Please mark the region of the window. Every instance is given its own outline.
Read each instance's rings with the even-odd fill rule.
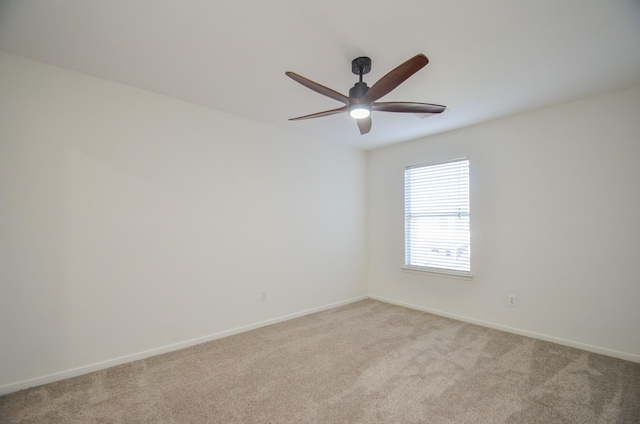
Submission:
[[[446,162],[407,167],[405,171],[405,267],[461,275],[470,275],[470,221],[469,198],[469,159],[465,158]]]

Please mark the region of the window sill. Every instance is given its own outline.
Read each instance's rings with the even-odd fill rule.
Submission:
[[[405,272],[421,274],[427,274],[435,276],[450,278],[468,281],[472,281],[473,277],[470,273],[461,272],[445,270],[441,270],[436,268],[425,268],[421,267],[401,266],[402,270]]]

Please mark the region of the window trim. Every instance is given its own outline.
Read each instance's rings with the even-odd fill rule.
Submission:
[[[423,274],[427,274],[444,277],[466,280],[471,280],[473,277],[471,263],[471,258],[469,258],[469,271],[464,271],[445,268],[411,265],[407,263],[407,195],[406,172],[411,169],[428,167],[463,161],[468,161],[469,178],[467,190],[468,190],[469,224],[469,250],[471,253],[471,201],[470,186],[471,162],[469,156],[456,158],[413,165],[404,167],[403,174],[404,212],[403,224],[404,229],[403,234],[403,264],[401,267],[404,272]]]
[[[403,272],[426,275],[430,275],[455,279],[464,280],[468,281],[473,279],[473,274],[462,271],[449,270],[440,268],[422,267],[416,266],[403,265],[401,268]]]

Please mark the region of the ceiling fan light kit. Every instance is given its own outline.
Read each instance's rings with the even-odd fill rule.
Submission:
[[[349,107],[349,114],[352,118],[357,119],[361,119],[366,118],[370,116],[370,105],[364,104],[352,103]]]
[[[386,95],[428,63],[428,58],[423,54],[418,54],[395,68],[380,79],[370,89],[363,80],[363,76],[371,71],[371,59],[367,57],[358,57],[352,61],[352,72],[359,76],[359,80],[349,91],[349,97],[290,71],[284,73],[295,81],[316,92],[343,103],[345,106],[339,108],[293,118],[289,120],[302,120],[332,115],[347,111],[351,117],[356,119],[361,134],[364,135],[370,131],[372,123],[370,115],[372,111],[395,112],[421,114],[437,114],[442,112],[447,108],[442,105],[412,102],[377,102],[377,100]]]
[[[352,118],[357,119],[362,119],[366,118],[370,116],[370,109],[367,108],[366,105],[359,105],[355,104],[350,106],[349,114]]]

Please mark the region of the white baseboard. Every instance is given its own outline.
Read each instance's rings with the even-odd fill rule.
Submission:
[[[506,326],[416,305],[379,296],[365,295],[351,299],[306,310],[229,330],[161,347],[92,364],[43,376],[8,384],[0,387],[0,396],[21,390],[65,379],[79,376],[111,367],[186,348],[192,346],[256,329],[333,308],[345,305],[370,298],[379,301],[425,312],[511,333],[555,343],[587,351],[634,362],[640,363],[640,355],[631,354],[537,333]]]
[[[111,367],[190,347],[195,345],[264,327],[307,315],[367,299],[370,298],[366,295],[362,296],[314,308],[260,322],[181,342],[161,347],[84,366],[22,381],[7,384],[0,387],[0,396],[15,392],[21,390],[70,378],[79,376]]]
[[[625,360],[640,363],[640,355],[631,354],[610,349],[555,337],[489,322],[430,308],[420,306],[379,296],[369,295],[371,299],[433,314],[461,321],[499,330],[532,338],[551,342],[566,346]]]

